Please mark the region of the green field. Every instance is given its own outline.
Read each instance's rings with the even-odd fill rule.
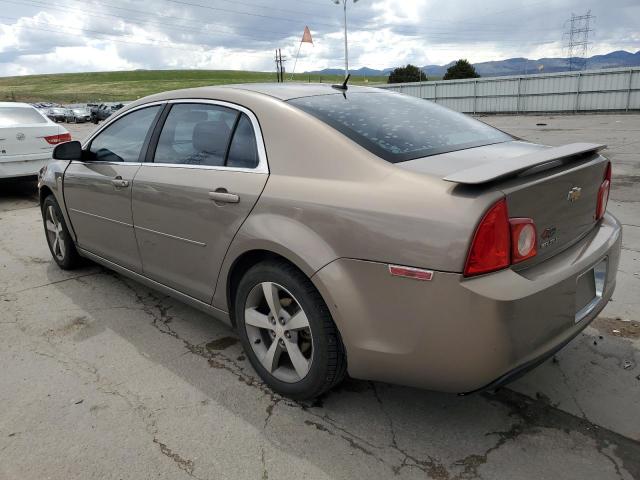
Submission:
[[[261,72],[221,70],[138,70],[132,71],[36,75],[0,78],[0,101],[17,101],[30,102],[45,101],[65,103],[131,100],[162,91],[200,86],[254,82],[276,82],[276,72]],[[343,80],[341,75],[322,75],[294,74],[294,81],[334,83]],[[368,84],[386,83],[386,77],[373,77],[366,79]],[[365,79],[361,77],[352,77],[350,84],[365,84]],[[290,74],[286,74],[286,79],[290,80]]]

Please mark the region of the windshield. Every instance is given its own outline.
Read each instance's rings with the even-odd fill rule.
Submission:
[[[81,115],[87,114],[89,113],[87,109],[73,109],[73,113],[78,114],[83,114]]]
[[[323,121],[378,156],[392,163],[400,162],[442,153],[513,140],[510,136],[470,117],[453,111],[426,100],[388,92],[372,93],[347,92],[346,97],[339,94],[305,97],[288,100],[291,104]]]
[[[0,107],[0,127],[11,126],[15,125],[28,124],[46,123],[47,121],[38,111],[30,107]]]

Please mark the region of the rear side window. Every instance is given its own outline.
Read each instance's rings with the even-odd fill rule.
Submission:
[[[323,121],[378,156],[392,163],[400,162],[442,153],[513,140],[510,136],[470,117],[453,111],[426,100],[388,92],[372,93],[348,93],[344,95],[340,94],[323,95],[291,99],[289,103]]]
[[[138,162],[148,132],[160,108],[159,106],[153,106],[131,112],[114,121],[93,139],[88,153],[94,161],[123,162]]]
[[[40,124],[48,122],[36,109],[30,107],[0,107],[0,127],[6,127],[29,124]]]
[[[203,104],[176,104],[172,108],[164,124],[157,146],[154,159],[155,163],[181,164],[211,166],[224,166],[227,151],[231,137],[238,115],[237,111],[223,106]]]
[[[245,114],[241,114],[241,116],[236,127],[230,147],[226,165],[229,167],[244,168],[257,168],[259,161],[255,133],[250,120]]]

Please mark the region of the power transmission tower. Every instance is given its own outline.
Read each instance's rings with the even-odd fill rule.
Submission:
[[[275,54],[276,69],[277,77],[277,82],[280,83],[284,82],[284,76],[285,72],[284,63],[286,61],[286,57],[282,57],[281,49],[276,49]]]
[[[563,34],[566,40],[565,47],[567,50],[567,54],[569,61],[569,70],[581,70],[586,68],[589,46],[591,43],[588,36],[594,31],[591,27],[591,21],[596,17],[591,14],[591,9],[584,15],[577,15],[572,13],[571,18],[564,23],[568,30]]]

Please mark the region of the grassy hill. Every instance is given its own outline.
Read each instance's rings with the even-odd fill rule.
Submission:
[[[106,72],[36,75],[0,78],[0,101],[22,101],[26,102],[47,101],[63,103],[69,103],[93,101],[105,101],[132,100],[154,93],[176,89],[212,85],[255,82],[276,82],[276,73],[262,72],[219,70],[138,70],[136,71]],[[294,74],[294,81],[336,83],[343,80],[342,75],[312,74]],[[368,84],[385,83],[386,77],[368,78]],[[363,84],[365,80],[361,77],[352,77],[350,83]],[[287,74],[285,79],[289,80],[291,74]]]

